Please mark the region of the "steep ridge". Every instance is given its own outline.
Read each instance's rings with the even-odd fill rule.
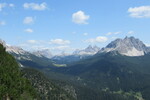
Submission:
[[[137,39],[133,37],[126,37],[123,39],[117,39],[113,41],[104,48],[98,52],[100,53],[105,52],[118,51],[120,54],[128,56],[141,56],[148,53],[149,51],[150,53],[150,49],[147,47],[146,46],[143,42],[138,39]]]
[[[88,47],[82,50],[77,50],[73,52],[73,55],[93,55],[97,53],[100,49],[99,47],[95,46],[93,46],[89,45]]]
[[[56,63],[63,64],[68,64],[79,61],[83,59],[89,58],[90,57],[96,54],[100,49],[100,48],[96,46],[91,46],[90,44],[87,48],[80,50],[79,49],[75,50],[72,54],[65,54],[52,57],[52,60],[56,62]]]
[[[41,57],[52,58],[53,56],[50,50],[48,49],[42,49],[44,50],[39,50],[32,53],[33,54],[39,57]]]
[[[18,65],[14,58],[9,54],[5,51],[5,49],[1,43],[0,46],[0,100],[16,100],[33,99],[38,99],[37,93],[35,91],[28,80],[27,79],[23,77],[21,73]]]

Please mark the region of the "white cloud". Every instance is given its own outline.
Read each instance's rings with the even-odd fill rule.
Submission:
[[[13,4],[9,4],[9,7],[15,7],[15,5]]]
[[[119,38],[117,37],[111,37],[112,40]]]
[[[25,29],[25,32],[32,33],[34,32],[33,29],[27,28],[29,29]]]
[[[31,51],[35,51],[44,49],[48,49],[52,51],[51,52],[55,55],[55,54],[59,54],[64,51],[68,53],[70,52],[71,53],[74,49],[75,48],[71,48],[69,45],[65,44],[67,45],[57,45],[49,44],[49,41],[42,40],[38,40],[30,39],[32,40],[28,40],[23,43],[19,44],[18,46],[19,46],[25,49],[26,50]]]
[[[47,4],[44,2],[40,4],[34,3],[24,3],[23,5],[24,9],[30,9],[34,10],[41,11],[48,9]]]
[[[136,32],[132,31],[130,31],[126,34],[134,34]]]
[[[6,25],[6,22],[4,21],[0,21],[0,26],[2,26]]]
[[[144,44],[148,47],[150,47],[150,44],[146,44],[148,43]]]
[[[78,32],[72,32],[72,34],[76,34]]]
[[[139,7],[133,7],[135,8],[130,7],[128,10],[128,12],[129,12],[131,17],[138,18],[150,18],[150,6],[141,6]]]
[[[105,34],[107,35],[112,35],[113,33],[112,32],[108,32],[108,33]]]
[[[77,11],[79,12],[73,13],[72,17],[72,21],[77,24],[88,24],[87,20],[89,20],[90,16],[88,15],[84,15],[86,14],[82,11]]]
[[[119,31],[117,32],[109,32],[105,34],[108,35],[112,35],[115,34],[113,35],[121,34],[121,32]]]
[[[67,46],[59,46],[51,48],[54,50],[65,50],[69,48],[70,48],[70,47],[66,45]]]
[[[37,44],[39,42],[35,40],[28,40],[27,43],[32,44]]]
[[[122,33],[120,32],[119,30],[118,32],[114,32],[114,34],[117,34],[115,35],[120,34]]]
[[[89,34],[87,33],[83,33],[84,36],[87,36]]]
[[[33,24],[34,22],[34,21],[33,17],[25,17],[25,19],[23,21],[24,24]]]
[[[53,39],[55,40],[51,40],[50,43],[50,44],[54,44],[61,45],[70,44],[70,41],[69,40],[57,39]]]
[[[90,43],[94,43],[98,42],[99,43],[105,42],[109,39],[106,37],[102,36],[98,36],[98,37],[86,40],[85,41],[85,42]]]
[[[4,8],[9,7],[14,7],[16,5],[12,4],[2,3],[0,3],[0,10],[1,12]]]

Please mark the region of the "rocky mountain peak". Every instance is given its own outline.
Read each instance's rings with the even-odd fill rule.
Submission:
[[[97,53],[100,49],[100,48],[96,46],[92,46],[90,45],[86,48],[81,50],[77,50],[73,52],[73,55],[93,55]]]
[[[39,57],[44,57],[51,58],[52,56],[51,51],[48,49],[42,49],[44,50],[40,50],[33,52],[33,54]]]
[[[144,54],[149,52],[150,51],[148,47],[146,47],[146,45],[141,41],[140,40],[133,37],[126,37],[123,39],[117,39],[113,41],[104,48],[98,52],[104,52],[117,51],[121,54],[123,55],[130,56],[140,56],[144,55]]]

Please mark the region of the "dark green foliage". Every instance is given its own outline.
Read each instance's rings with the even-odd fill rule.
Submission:
[[[98,99],[93,99],[95,100],[99,100],[100,97],[104,98],[101,100],[117,100],[118,97],[118,100],[135,100],[137,99],[136,95],[139,93],[142,96],[138,96],[145,100],[149,100],[150,98],[149,93],[150,95],[150,65],[149,58],[150,60],[150,55],[148,54],[144,56],[136,57],[131,57],[123,56],[119,54],[116,52],[112,52],[104,54],[96,55],[88,59],[84,60],[82,60],[65,68],[57,68],[53,69],[53,71],[61,73],[68,75],[70,75],[73,77],[79,77],[75,80],[80,84],[81,87],[85,87],[84,89],[80,88],[78,93],[77,93],[79,97],[83,96],[83,98],[90,96],[93,96]],[[115,94],[121,90],[123,92],[120,94]],[[109,91],[102,91],[106,89],[109,89]],[[96,95],[97,93],[102,96],[100,96]],[[124,94],[127,97],[125,98],[124,99]],[[111,99],[107,97],[111,97],[113,99]],[[85,90],[89,88],[91,89],[87,90]],[[126,94],[130,94],[132,95],[126,95]],[[83,91],[85,92],[80,92]],[[128,99],[131,98],[133,99]]]
[[[3,99],[20,100],[18,99],[22,98],[21,96],[26,93],[26,94],[28,93],[27,97],[36,98],[36,93],[31,86],[29,81],[21,76],[21,75],[18,64],[17,63],[13,57],[7,53],[6,54],[5,49],[0,43],[0,100]]]
[[[74,99],[70,94],[65,91],[60,87],[55,84],[44,76],[43,74],[38,71],[34,69],[27,68],[23,68],[25,69],[22,69],[23,74],[24,72],[24,77],[25,77],[31,81],[32,85],[36,90],[38,92],[38,96],[39,95],[41,100],[74,100]]]
[[[114,93],[109,91],[99,91],[85,87],[85,86],[81,87],[78,87],[76,90],[76,91],[78,95],[78,100],[139,100],[137,99],[131,95],[132,96],[127,95]]]

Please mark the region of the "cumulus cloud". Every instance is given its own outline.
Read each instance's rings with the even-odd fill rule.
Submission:
[[[25,49],[26,50],[31,51],[35,51],[39,50],[46,49],[50,50],[53,54],[61,54],[59,53],[66,51],[64,52],[68,52],[68,53],[73,51],[74,49],[75,48],[71,48],[68,44],[64,45],[59,45],[49,44],[49,41],[42,40],[38,40],[32,39],[30,40],[28,40],[23,43],[22,43],[17,46],[19,46]]]
[[[70,44],[70,41],[68,40],[58,39],[54,39],[50,41],[50,45],[51,44],[63,45]]]
[[[34,10],[41,11],[48,9],[47,4],[44,2],[40,4],[34,3],[24,3],[23,5],[24,9],[30,9]]]
[[[112,35],[114,33],[111,32],[109,32],[105,35]]]
[[[84,36],[87,36],[89,34],[87,33],[83,33]]]
[[[68,46],[66,45],[64,46],[57,46],[52,48],[52,50],[65,50],[71,47]]]
[[[25,29],[25,32],[32,33],[34,32],[33,29],[27,28],[29,29]]]
[[[0,26],[2,26],[6,25],[6,22],[4,21],[0,21]]]
[[[79,11],[75,13],[73,13],[72,17],[72,21],[77,24],[88,24],[87,20],[89,20],[90,16],[85,14],[83,11]]]
[[[23,21],[24,24],[33,24],[34,22],[34,21],[33,17],[25,17]]]
[[[105,35],[116,35],[122,33],[119,31],[117,32],[109,32]]]
[[[126,34],[134,34],[136,32],[132,31],[130,31]]]
[[[72,32],[72,34],[76,34],[78,32]]]
[[[112,40],[119,38],[117,37],[111,37]]]
[[[0,3],[0,10],[1,12],[4,8],[9,7],[14,7],[16,5],[12,4],[2,3]]]
[[[148,47],[150,47],[150,44],[146,44],[148,43],[144,44]]]
[[[129,8],[128,11],[129,12],[131,17],[138,18],[150,18],[150,6],[140,6],[138,7],[133,7],[135,8],[131,7]]]
[[[105,42],[109,39],[107,37],[101,36],[97,36],[99,37],[88,39],[89,40],[85,40],[85,42],[90,43],[97,43],[95,42],[101,43]]]
[[[31,44],[35,44],[39,42],[35,40],[28,40],[27,43]]]
[[[15,7],[15,5],[13,4],[9,4],[9,7]]]

